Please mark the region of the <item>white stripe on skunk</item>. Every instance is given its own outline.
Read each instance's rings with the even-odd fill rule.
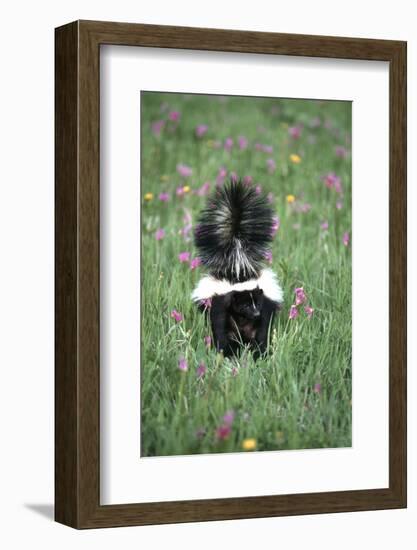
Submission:
[[[250,279],[246,281],[234,284],[225,279],[217,279],[210,275],[204,276],[198,283],[191,296],[193,301],[198,302],[211,298],[215,295],[224,295],[233,291],[237,291],[254,290],[257,286],[261,289],[266,297],[278,303],[283,303],[283,291],[274,272],[270,269],[263,269],[258,278]]]

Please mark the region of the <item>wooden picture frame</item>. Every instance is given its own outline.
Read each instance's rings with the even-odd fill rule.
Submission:
[[[400,508],[406,507],[406,125],[406,42],[269,33],[87,21],[77,21],[56,29],[56,143],[56,224],[55,445],[55,517],[56,521],[77,528],[91,528],[276,516]],[[100,485],[99,450],[100,441],[99,268],[99,66],[100,46],[107,44],[313,57],[389,61],[390,107],[389,162],[389,229],[389,488],[378,489],[237,498],[113,505],[100,505],[99,490]]]

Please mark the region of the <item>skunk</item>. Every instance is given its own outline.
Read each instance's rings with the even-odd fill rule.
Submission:
[[[258,194],[254,188],[232,180],[216,190],[201,213],[194,235],[195,244],[202,263],[210,273],[202,277],[193,292],[191,297],[203,311],[207,312],[210,318],[215,347],[227,357],[238,353],[241,345],[249,345],[256,359],[267,350],[268,332],[276,311],[280,309],[283,301],[283,292],[274,273],[264,266],[266,256],[269,251],[273,233],[273,213],[265,196]]]

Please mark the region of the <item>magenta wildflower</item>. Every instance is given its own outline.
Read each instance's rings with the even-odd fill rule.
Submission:
[[[190,265],[190,269],[193,270],[200,266],[201,264],[202,263],[200,258],[199,257],[195,257],[197,258],[192,259]]]
[[[231,426],[233,423],[235,416],[235,414],[233,410],[228,410],[223,417],[223,421],[225,425]]]
[[[268,262],[268,263],[272,264],[273,260],[272,252],[268,251],[266,251],[264,256],[265,258]]]
[[[241,150],[242,150],[246,149],[248,145],[248,141],[246,137],[242,136],[239,136],[238,139],[238,145],[240,149]]]
[[[178,122],[180,119],[180,112],[176,111],[171,111],[168,116],[169,120],[173,122]]]
[[[159,120],[152,123],[151,128],[153,134],[158,137],[160,135],[165,123],[163,120]]]
[[[251,185],[253,183],[253,179],[252,176],[248,175],[243,177],[243,184],[247,186]]]
[[[237,367],[233,367],[231,372],[232,376],[236,376],[238,375],[238,371]]]
[[[291,305],[289,313],[289,319],[294,319],[299,316],[298,315],[299,313],[297,308],[296,305]]]
[[[165,202],[169,201],[169,194],[165,192],[163,192],[159,194],[159,200],[163,202]]]
[[[204,337],[204,342],[206,346],[206,347],[210,347],[211,345],[211,336],[209,335]]]
[[[348,232],[345,232],[343,235],[342,241],[345,247],[346,245],[346,248],[349,244],[350,240],[350,236]]]
[[[178,197],[182,197],[185,193],[183,187],[184,186],[180,186],[176,188],[176,194]]]
[[[158,240],[158,241],[163,239],[165,235],[165,230],[160,228],[155,233],[155,239]]]
[[[179,370],[184,372],[188,370],[188,364],[185,358],[180,358],[178,362],[178,366]]]
[[[179,252],[178,258],[181,263],[184,263],[189,262],[190,258],[190,252],[185,251],[180,253]]]
[[[266,162],[267,168],[269,174],[273,174],[275,172],[276,168],[276,163],[274,159],[270,158],[268,158]]]
[[[321,385],[320,383],[316,383],[313,388],[314,393],[320,394],[322,389]]]
[[[302,130],[302,126],[298,125],[297,126],[289,127],[288,130],[289,136],[293,139],[299,139],[301,136]]]
[[[171,313],[171,317],[177,322],[181,322],[183,319],[183,317],[181,313],[174,309]]]
[[[200,301],[200,305],[203,307],[210,309],[212,305],[212,301],[211,298],[207,298]]]
[[[308,305],[304,307],[304,310],[307,315],[307,316],[310,320],[313,314],[314,310],[310,305],[309,307]]]
[[[338,145],[335,148],[335,153],[337,157],[345,159],[348,155],[348,151],[347,150],[344,146]]]
[[[204,363],[200,363],[197,368],[196,373],[198,378],[199,378],[203,377],[206,373],[206,367]]]
[[[229,152],[230,152],[233,146],[233,139],[230,137],[229,137],[225,139],[224,145],[224,149]]]
[[[198,138],[199,138],[203,137],[206,133],[208,129],[208,126],[204,124],[199,124],[195,129],[195,133]]]
[[[204,196],[209,192],[211,183],[207,181],[208,182],[203,183],[202,185],[196,192],[198,196]]]
[[[219,186],[223,184],[225,179],[227,175],[227,171],[226,168],[222,167],[219,170],[216,180],[216,185]]]
[[[321,222],[320,226],[322,230],[328,230],[329,226],[328,221],[324,220],[326,221]]]
[[[257,184],[259,185],[256,185],[255,190],[256,194],[259,195],[262,193],[262,189],[261,185]]]
[[[295,295],[295,302],[296,306],[297,306],[305,302],[306,300],[306,296],[303,287],[298,287],[297,289],[296,287],[294,291]]]
[[[274,236],[277,232],[280,226],[280,220],[278,216],[273,216],[273,224],[271,230],[271,236]]]
[[[224,440],[228,438],[231,432],[231,427],[227,425],[220,425],[216,430],[216,435],[219,440]]]
[[[179,175],[182,177],[186,178],[191,176],[192,174],[192,168],[184,164],[177,164],[176,168]]]
[[[233,183],[237,183],[238,181],[238,176],[236,172],[232,171],[230,174],[230,181]]]
[[[337,193],[342,193],[341,178],[331,171],[330,173],[323,177],[323,180],[326,186],[330,189],[334,189]]]

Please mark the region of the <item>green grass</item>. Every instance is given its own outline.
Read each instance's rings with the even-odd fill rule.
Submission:
[[[267,450],[342,447],[351,445],[351,249],[342,242],[343,234],[351,231],[351,160],[335,155],[335,145],[350,146],[351,104],[342,102],[240,98],[154,93],[142,93],[141,268],[142,272],[141,337],[141,455],[151,456],[241,451],[244,438],[255,438],[257,451]],[[203,273],[201,266],[191,271],[189,264],[178,261],[178,253],[188,250],[193,258],[197,255],[191,240],[186,241],[180,231],[186,224],[183,217],[190,214],[193,226],[206,198],[193,193],[207,180],[214,187],[218,170],[223,166],[242,177],[248,175],[267,192],[273,192],[273,205],[280,219],[280,227],[273,242],[273,265],[285,293],[285,305],[271,328],[271,341],[268,358],[255,362],[246,351],[239,361],[226,359],[205,345],[204,337],[211,333],[206,321],[190,300],[191,291]],[[297,319],[288,319],[289,308],[294,302],[294,288],[302,285],[315,312],[310,320],[301,307]],[[333,189],[326,188],[322,176],[332,171],[342,178],[343,206],[338,210],[335,203],[342,197]],[[232,410],[235,414],[230,436],[220,441],[215,434],[226,412]],[[179,123],[166,123],[160,135],[154,135],[150,126],[157,120],[167,120],[169,111],[180,111]],[[175,169],[180,162],[193,168],[192,176],[184,180]],[[294,140],[288,136],[288,126],[304,124],[300,139]],[[235,144],[230,153],[215,144],[231,136]],[[201,140],[195,137],[194,129],[199,124],[208,124],[208,131]],[[272,155],[254,149],[255,142],[274,146]],[[248,149],[240,150],[236,145],[240,134],[249,139]],[[182,197],[176,197],[176,187],[187,184],[192,189]],[[268,174],[266,162],[269,157],[276,161],[276,173]],[[179,371],[178,360],[183,357],[188,361],[188,372]],[[204,362],[207,373],[199,379],[196,374],[197,365]],[[164,203],[157,198],[160,192],[169,192],[170,200]],[[184,316],[178,323],[170,315],[174,308]],[[301,163],[293,164],[289,157],[293,152],[301,156]],[[309,212],[296,212],[300,204],[311,204]],[[319,127],[310,127],[310,121],[318,116],[322,123]],[[164,239],[157,240],[154,233],[161,228],[165,231]],[[325,219],[330,224],[327,232],[320,227]],[[288,194],[297,198],[292,205],[287,202]],[[153,200],[144,200],[145,193],[153,193]]]

